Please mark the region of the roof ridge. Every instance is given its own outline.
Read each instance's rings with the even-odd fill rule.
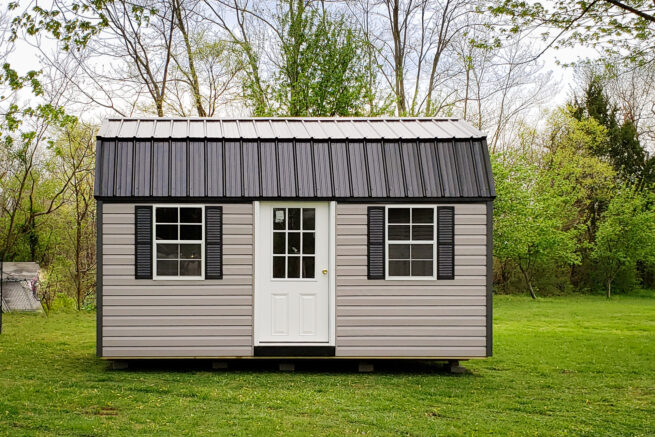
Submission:
[[[138,138],[155,139],[176,138],[180,139],[195,138],[263,139],[267,138],[286,139],[395,139],[401,140],[486,138],[485,134],[466,121],[457,118],[415,117],[238,117],[234,118],[218,117],[131,117],[112,117],[104,120],[97,135],[101,138],[118,138],[129,139]],[[209,133],[209,127],[217,124],[221,126],[220,133],[212,129]],[[147,125],[148,129],[140,129]]]
[[[153,116],[123,117],[112,116],[103,118],[103,121],[121,121],[125,120],[132,121],[223,121],[266,121],[270,120],[275,121],[339,121],[347,122],[356,121],[436,121],[442,122],[453,121],[465,121],[456,117],[397,117],[393,116],[377,117],[354,117],[350,116],[344,117],[193,117],[157,117]]]

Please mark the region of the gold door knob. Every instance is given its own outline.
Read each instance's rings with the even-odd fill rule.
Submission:
[[[327,275],[328,271],[327,269],[323,269],[322,272],[323,275]]]

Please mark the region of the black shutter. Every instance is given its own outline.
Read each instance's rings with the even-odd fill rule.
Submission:
[[[454,279],[454,207],[437,207],[437,279]]]
[[[385,279],[385,207],[368,207],[368,237],[367,241],[368,249],[368,279]]]
[[[153,218],[152,213],[152,206],[135,206],[135,279],[152,279],[153,262],[152,249],[152,222]]]
[[[222,279],[223,274],[222,265],[223,267],[222,256],[222,206],[205,206],[205,279]]]

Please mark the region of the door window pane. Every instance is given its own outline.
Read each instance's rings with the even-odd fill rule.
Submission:
[[[308,256],[303,256],[302,261],[302,277],[305,278],[314,278],[315,276],[315,260],[313,256],[307,257]]]
[[[178,225],[156,225],[156,240],[178,240]]]
[[[298,208],[288,208],[288,229],[291,230],[300,230],[300,209]]]
[[[166,207],[164,208],[156,208],[156,223],[178,223],[178,208],[172,208]]]
[[[316,208],[274,208],[273,213],[273,278],[302,278],[311,279],[315,278],[315,268],[316,238],[315,234],[316,220]]]
[[[389,208],[388,213],[388,219],[389,223],[410,223],[410,208]]]
[[[202,223],[202,208],[180,208],[180,223]]]
[[[313,232],[304,232],[302,238],[303,238],[302,245],[302,253],[305,254],[314,254],[315,252],[315,236]]]
[[[274,232],[273,237],[273,253],[276,254],[284,254],[285,252],[286,240],[286,233],[284,232]]]
[[[273,278],[284,278],[285,276],[285,272],[286,268],[285,263],[285,257],[283,256],[277,256],[273,257]]]
[[[315,228],[315,209],[313,208],[303,208],[302,213],[303,211],[303,222],[302,226],[303,230],[314,230]]]
[[[273,211],[273,217],[274,215],[273,224],[273,229],[278,230],[285,230],[286,228],[286,213],[284,208],[275,208]]]
[[[157,260],[157,275],[164,276],[178,276],[178,260]]]
[[[201,265],[200,261],[194,260],[180,260],[180,276],[201,276]]]
[[[287,253],[290,254],[300,254],[300,233],[298,232],[288,232],[288,248]]]
[[[287,259],[287,278],[300,278],[300,257],[296,256],[288,256]]]

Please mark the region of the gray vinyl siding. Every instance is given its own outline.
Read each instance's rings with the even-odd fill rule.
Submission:
[[[408,281],[367,279],[367,204],[339,204],[336,213],[336,355],[341,357],[386,356],[441,357],[484,357],[487,353],[487,203],[471,204],[448,204],[455,207],[455,278],[451,280],[424,280]]]
[[[252,356],[253,248],[253,204],[223,204],[224,279],[220,280],[192,280],[186,281],[138,280],[134,279],[134,204],[113,204],[104,202],[102,212],[102,357],[185,357]]]

